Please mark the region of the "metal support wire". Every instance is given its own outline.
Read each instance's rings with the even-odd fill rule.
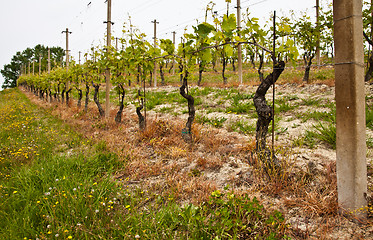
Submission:
[[[274,148],[275,134],[274,129],[275,131],[275,78],[274,71],[276,67],[276,54],[275,50],[276,44],[276,11],[274,11],[273,20],[273,70],[272,74],[273,80],[273,93],[272,110],[273,114],[272,121],[272,153],[274,156]]]

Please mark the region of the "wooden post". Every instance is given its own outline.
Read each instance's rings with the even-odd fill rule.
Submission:
[[[273,94],[272,110],[273,114],[272,125],[272,155],[274,156],[275,151],[274,147],[275,137],[275,98],[275,76],[273,73]],[[274,11],[273,20],[273,51],[272,55],[273,67],[273,72],[274,73],[276,66],[276,25],[276,11]]]
[[[319,23],[319,0],[316,0],[316,24],[318,33],[316,47],[316,57],[317,65],[319,68],[320,64],[320,36],[321,32],[320,34]]]
[[[107,52],[110,53],[111,43],[111,24],[112,26],[111,17],[111,0],[107,0],[108,7],[107,8],[107,48]],[[108,119],[110,115],[110,70],[108,67],[106,70],[106,104],[105,118]]]
[[[40,54],[39,56],[39,77],[41,74],[41,62],[42,58]]]
[[[48,74],[50,74],[51,68],[51,54],[50,56],[51,52],[50,54],[50,49],[51,48],[47,47],[48,51]]]
[[[154,81],[154,87],[157,87],[156,69],[156,61],[154,61],[153,77]],[[160,23],[156,21],[156,19],[154,19],[154,21],[151,22],[154,23],[154,47],[156,47],[156,24]]]
[[[176,74],[175,73],[175,58],[173,58],[172,67],[172,75]],[[173,33],[173,44],[175,45],[176,40],[175,36],[176,38],[176,32],[175,31],[171,32]]]
[[[66,31],[62,31],[62,33],[66,33],[66,71],[68,71],[69,67],[69,37],[67,36],[73,32],[69,32],[68,28],[66,28]]]
[[[343,211],[356,211],[355,215],[363,217],[367,215],[363,208],[367,206],[366,194],[367,190],[366,136],[365,109],[364,62],[363,39],[362,8],[362,0],[333,0],[334,24],[335,58],[335,75],[336,117],[337,137],[336,141],[337,163],[338,202]]]
[[[243,84],[242,73],[242,48],[241,44],[238,44],[238,73],[239,81],[241,85]],[[241,29],[241,7],[240,0],[237,0],[237,28],[239,32]]]

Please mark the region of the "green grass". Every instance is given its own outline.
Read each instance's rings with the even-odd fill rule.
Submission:
[[[336,149],[336,127],[335,123],[328,123],[324,124],[320,122],[318,124],[314,125],[313,124],[313,129],[311,130],[306,131],[306,138],[312,139],[312,138],[320,140],[328,144],[334,149]]]
[[[196,122],[200,123],[201,124],[208,124],[218,128],[220,128],[222,127],[224,123],[227,119],[223,117],[211,118],[211,119],[205,116],[196,115]]]
[[[335,110],[334,112],[318,111],[311,111],[313,112],[309,112],[301,113],[297,114],[297,117],[302,119],[302,122],[305,122],[309,120],[310,119],[312,119],[316,121],[320,121],[321,120],[326,121],[330,121],[331,114],[335,114]]]
[[[372,130],[373,130],[373,109],[367,105],[366,106],[366,126]]]
[[[246,239],[254,237],[260,238],[277,239],[285,237],[286,226],[282,214],[276,211],[270,213],[255,199],[250,199],[247,195],[239,196],[231,192],[222,193],[218,190],[212,193],[209,201],[199,205],[187,204],[183,206],[168,197],[134,187],[129,187],[115,180],[110,176],[116,171],[125,166],[126,159],[119,160],[117,156],[109,151],[104,141],[95,143],[76,133],[58,119],[52,117],[49,113],[34,106],[17,90],[7,90],[0,93],[0,165],[0,239],[151,239],[235,239],[242,237]]]
[[[256,128],[255,124],[249,124],[246,122],[242,120],[237,121],[233,122],[229,125],[229,128],[230,130],[246,134],[251,134],[255,133],[256,129]]]

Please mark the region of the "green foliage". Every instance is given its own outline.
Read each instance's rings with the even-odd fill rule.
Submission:
[[[236,30],[237,26],[237,22],[236,17],[234,14],[230,14],[229,16],[224,14],[222,24],[221,26],[224,34],[230,37],[233,37],[233,31]]]

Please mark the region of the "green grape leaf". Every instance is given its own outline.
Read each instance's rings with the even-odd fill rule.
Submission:
[[[211,62],[212,58],[212,55],[210,50],[209,49],[205,49],[207,50],[202,51],[202,55],[201,57],[202,61],[209,62]]]
[[[225,32],[230,33],[234,31],[237,27],[236,22],[236,18],[234,14],[230,14],[229,16],[225,15],[224,14],[222,25],[222,30]]]
[[[224,50],[225,54],[229,57],[232,57],[234,52],[234,50],[232,46],[230,45],[226,45],[224,46]]]

